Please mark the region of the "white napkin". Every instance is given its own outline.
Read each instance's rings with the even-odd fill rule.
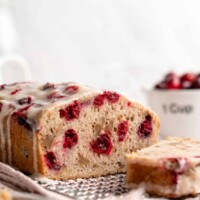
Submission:
[[[33,199],[38,200],[43,199],[43,200],[47,199],[51,200],[66,200],[70,198],[68,198],[58,194],[47,190],[38,184],[33,180],[22,173],[5,164],[0,162],[0,190],[4,189],[5,190],[9,190],[14,198],[15,199],[28,199],[32,200]]]

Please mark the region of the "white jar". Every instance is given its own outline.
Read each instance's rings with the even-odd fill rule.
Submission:
[[[189,90],[145,90],[146,95],[148,104],[159,116],[161,121],[161,136],[183,136],[195,138],[200,140],[200,90],[196,89]]]

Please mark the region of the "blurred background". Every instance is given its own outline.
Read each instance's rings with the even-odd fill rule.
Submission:
[[[26,66],[28,79],[35,81],[42,81],[63,82],[74,81],[100,88],[106,88],[123,92],[140,101],[144,101],[141,88],[146,86],[151,87],[165,72],[173,70],[178,72],[191,71],[198,71],[200,68],[200,0],[194,0],[88,0],[0,0],[0,62],[7,56],[7,60],[16,56],[21,63]],[[2,82],[12,82],[18,79],[18,68],[19,62],[8,62],[4,67],[3,73],[5,74]]]

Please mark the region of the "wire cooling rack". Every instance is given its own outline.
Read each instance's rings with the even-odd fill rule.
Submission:
[[[84,179],[80,179],[64,181],[51,181],[43,179],[41,180],[36,180],[40,185],[47,189],[58,193],[72,199],[81,200],[101,200],[106,199],[108,200],[111,195],[116,197],[110,199],[119,199],[136,200],[168,200],[164,198],[152,197],[151,197],[143,192],[143,190],[140,191],[142,192],[137,192],[137,196],[128,197],[128,192],[130,195],[130,189],[127,184],[126,179],[126,175],[124,174],[115,174],[117,175],[112,175],[95,178]],[[194,197],[184,198],[184,200],[200,200],[199,194],[198,196]],[[182,198],[178,200],[183,200]]]
[[[125,174],[118,174],[114,175],[111,175],[102,177],[86,179],[69,180],[65,182],[63,181],[51,181],[51,182],[43,180],[39,180],[38,183],[47,189],[53,191],[71,198],[71,199],[90,200],[99,200],[104,199],[109,196],[111,195],[115,195],[119,197],[123,197],[124,195],[130,191],[130,190],[127,185],[126,182]]]

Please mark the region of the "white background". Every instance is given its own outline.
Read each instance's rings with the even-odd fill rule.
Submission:
[[[189,70],[192,71],[200,71],[200,0],[86,0],[14,0],[9,3],[7,7],[10,11],[14,26],[15,38],[15,43],[9,51],[23,55],[27,60],[31,68],[32,80],[41,81],[75,81],[101,88],[107,88],[121,91],[130,95],[138,100],[142,100],[141,88],[145,85],[151,86],[163,73],[172,69],[181,72]],[[13,41],[7,37],[8,41]]]

